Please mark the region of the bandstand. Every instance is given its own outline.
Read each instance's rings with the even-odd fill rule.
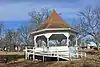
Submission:
[[[55,58],[53,57],[57,58],[57,60],[61,59],[68,60],[75,58],[78,58],[78,54],[77,41],[77,33],[78,35],[77,31],[76,31],[71,27],[57,14],[55,10],[53,10],[53,11],[46,21],[42,24],[41,23],[40,27],[35,30],[36,31],[31,32],[31,34],[33,37],[34,46],[33,49],[29,49],[26,47],[24,51],[25,51],[25,58],[28,59],[29,59],[29,56],[32,55],[33,60],[38,59],[39,56],[43,58],[41,59],[44,60],[46,58]],[[56,41],[60,43],[53,44],[49,43],[52,41]],[[61,43],[65,42],[64,43],[64,44]]]

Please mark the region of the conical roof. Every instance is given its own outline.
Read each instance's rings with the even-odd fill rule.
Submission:
[[[51,28],[72,28],[67,24],[69,23],[67,23],[57,14],[55,10],[53,10],[53,11],[46,21],[42,24],[40,25],[39,29],[36,30],[42,29]]]

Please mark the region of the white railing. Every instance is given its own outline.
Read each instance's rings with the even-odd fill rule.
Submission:
[[[78,49],[75,47],[70,47],[70,48],[67,46],[55,46],[57,47],[53,47],[45,48],[47,47],[41,48],[34,48],[33,46],[33,49],[27,49],[27,46],[24,51],[25,51],[25,57],[26,59],[29,58],[30,53],[31,54],[33,54],[33,59],[35,59],[35,56],[34,55],[44,56],[51,57],[56,57],[68,60],[69,59],[70,59],[76,56],[77,58],[78,56]],[[59,60],[59,59],[58,58],[58,60]]]

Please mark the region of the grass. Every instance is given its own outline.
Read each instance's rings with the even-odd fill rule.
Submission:
[[[22,52],[6,52],[0,51],[0,62],[5,63],[13,61],[17,61],[19,59],[24,58],[24,53]]]
[[[0,55],[24,55],[24,52],[12,52],[0,51]]]
[[[6,64],[2,64],[4,63],[0,64],[0,67],[100,67],[100,54],[99,53],[97,54],[92,54],[94,55],[88,54],[86,58],[83,58],[79,60],[65,61],[50,61],[46,62],[38,61],[31,61],[25,60],[22,58],[15,60],[17,61],[12,61]],[[16,56],[20,55],[24,55],[20,52],[16,53],[18,52],[10,52],[6,55],[8,56],[12,55],[10,56],[18,55]]]

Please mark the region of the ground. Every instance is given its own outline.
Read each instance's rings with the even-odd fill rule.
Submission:
[[[6,67],[100,67],[100,62],[98,59],[97,61],[97,57],[95,60],[91,58],[88,58],[80,60],[66,61],[50,61],[46,62],[38,61],[23,61],[11,63],[7,63],[6,66],[5,65],[4,63],[4,66],[3,65],[1,66],[0,67],[4,67],[5,66]]]
[[[0,51],[0,55],[16,55],[14,54],[19,55],[24,55],[24,52],[12,52]]]
[[[87,56],[85,59],[84,57],[80,59],[68,61],[49,61],[45,62],[39,61],[30,61],[22,59],[19,60],[6,63],[0,63],[0,67],[100,67],[100,54],[99,53],[100,51],[96,51],[97,53],[90,55],[92,54],[87,54]],[[20,54],[20,53],[23,54],[20,52],[18,53],[17,54],[21,55]],[[10,53],[9,53],[7,54],[12,54]],[[93,52],[93,51],[92,50],[92,52]],[[16,54],[16,51],[15,53]]]

